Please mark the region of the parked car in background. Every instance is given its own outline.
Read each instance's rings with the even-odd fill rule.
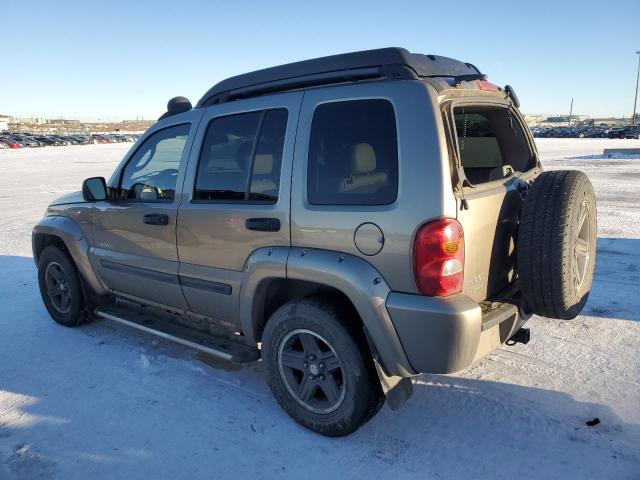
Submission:
[[[139,134],[125,133],[119,133],[113,134],[105,133],[95,134],[85,133],[53,134],[3,131],[0,135],[2,142],[2,148],[12,148],[33,147],[56,146],[83,145],[102,143],[111,143],[134,142],[138,139]]]
[[[623,139],[625,136],[626,127],[617,127],[610,129],[607,135],[608,138],[614,138]]]
[[[599,128],[591,128],[586,131],[584,135],[584,138],[606,138],[606,130]]]
[[[52,138],[47,136],[42,136],[38,135],[40,136],[35,136],[33,137],[44,145],[42,146],[55,146],[57,145],[56,141]]]
[[[43,146],[45,145],[32,137],[28,136],[18,136],[20,137],[15,137],[21,139],[22,143],[29,147],[38,147]]]
[[[23,146],[21,144],[10,139],[5,137],[0,137],[0,142],[1,142],[9,147],[15,149],[20,148]]]
[[[630,127],[625,131],[624,138],[629,139],[640,139],[640,126],[633,126],[631,127]]]
[[[613,138],[617,139],[628,138],[636,138],[636,131],[634,126],[626,126],[610,127],[606,125],[599,125],[595,126],[579,126],[571,127],[565,126],[543,127],[536,127],[531,129],[533,136],[537,138]],[[626,136],[628,131],[631,132],[629,136]]]

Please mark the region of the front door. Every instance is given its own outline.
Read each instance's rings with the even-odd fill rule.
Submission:
[[[171,118],[171,123],[162,122],[149,132],[137,148],[129,154],[110,182],[116,197],[109,201],[96,203],[93,213],[93,246],[90,252],[91,261],[105,284],[113,291],[164,305],[181,308],[188,308],[179,284],[176,242],[176,220],[182,182],[184,178],[189,150],[200,113],[189,112]]]
[[[192,157],[185,181],[185,196],[180,206],[178,217],[177,234],[180,263],[180,281],[186,299],[192,311],[230,322],[238,321],[240,284],[245,263],[252,252],[263,247],[290,246],[289,210],[290,206],[290,180],[296,123],[302,97],[302,93],[296,92],[269,97],[238,101],[210,107],[206,110],[194,142]]]

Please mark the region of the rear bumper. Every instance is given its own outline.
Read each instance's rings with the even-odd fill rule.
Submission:
[[[521,316],[517,306],[510,304],[505,304],[484,314],[479,304],[463,294],[459,294],[448,297],[429,297],[391,292],[387,298],[386,307],[413,370],[419,373],[451,373],[461,370],[509,339],[525,321]]]

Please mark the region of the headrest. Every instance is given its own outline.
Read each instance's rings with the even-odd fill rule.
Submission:
[[[374,172],[376,168],[376,156],[373,147],[367,143],[358,143],[352,146],[352,168],[354,174],[362,174]]]
[[[244,172],[246,172],[250,166],[249,164],[251,156],[252,143],[245,142],[237,147],[235,158],[239,168]]]
[[[254,161],[253,174],[256,175],[263,175],[272,173],[273,165],[273,155],[269,154],[257,154]]]

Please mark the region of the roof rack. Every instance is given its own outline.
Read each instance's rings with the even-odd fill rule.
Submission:
[[[460,81],[486,78],[474,65],[446,57],[433,55],[414,54],[402,48],[392,47],[341,54],[287,64],[247,73],[229,78],[218,83],[208,90],[198,103],[197,108],[270,93],[323,85],[367,80],[384,79],[388,80],[415,79],[429,77],[448,77]]]

